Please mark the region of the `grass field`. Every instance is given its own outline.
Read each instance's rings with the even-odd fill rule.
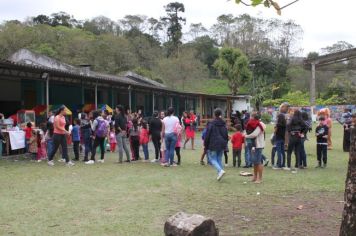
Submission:
[[[26,160],[4,159],[0,161],[0,235],[163,235],[163,226],[167,217],[179,211],[183,211],[213,217],[222,235],[337,235],[343,207],[342,203],[348,156],[342,152],[342,127],[336,124],[333,133],[334,150],[329,153],[328,169],[315,169],[316,161],[314,136],[306,145],[309,169],[301,170],[296,174],[286,171],[275,171],[269,167],[264,170],[264,182],[259,185],[253,184],[245,177],[238,176],[241,169],[228,167],[226,177],[220,182],[216,182],[216,174],[212,167],[199,165],[200,146],[197,151],[183,150],[182,154],[183,162],[181,167],[165,168],[158,165],[149,163],[117,164],[117,154],[108,154],[106,163],[89,166],[80,163],[70,169],[57,162],[53,169],[44,163],[36,163]],[[268,141],[264,154],[270,155],[271,146]],[[297,210],[298,205],[303,205],[303,210]],[[272,127],[268,127],[269,134]]]

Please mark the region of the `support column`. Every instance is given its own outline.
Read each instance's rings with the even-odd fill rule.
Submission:
[[[81,105],[84,105],[85,103],[85,89],[83,85],[83,80],[81,80]]]
[[[154,113],[155,109],[155,94],[153,91],[152,96],[152,115]]]
[[[95,88],[95,109],[98,109],[98,88],[97,83],[96,81]]]
[[[131,97],[132,91],[131,87],[130,85],[128,89],[129,93],[129,108],[131,112],[132,108],[131,110],[132,103],[132,95]]]
[[[111,88],[111,108],[115,109],[114,108],[115,105],[114,104],[114,91],[112,87]]]
[[[49,112],[49,73],[46,79],[46,111],[47,115],[45,116],[48,116]]]
[[[316,95],[315,95],[316,93],[315,88],[316,90],[315,86],[315,82],[316,78],[315,77],[316,70],[315,68],[316,64],[315,62],[311,64],[311,68],[312,76],[310,83],[310,103],[313,108],[315,105]]]

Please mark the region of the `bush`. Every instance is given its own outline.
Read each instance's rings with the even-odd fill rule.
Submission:
[[[261,119],[263,123],[268,124],[272,121],[272,116],[271,115],[267,113],[263,113],[261,116]]]

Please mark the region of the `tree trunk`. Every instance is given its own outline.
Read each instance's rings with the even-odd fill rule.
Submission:
[[[344,195],[345,203],[342,217],[342,221],[340,231],[340,236],[349,236],[356,235],[356,128],[351,128],[351,141],[348,168],[347,176],[345,186],[345,191]]]

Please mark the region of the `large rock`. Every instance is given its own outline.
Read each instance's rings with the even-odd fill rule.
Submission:
[[[205,218],[204,216],[195,214],[191,215],[192,214],[187,214],[183,212],[178,212],[178,213],[168,218],[166,222],[164,227],[164,231],[166,236],[218,236],[219,234],[214,222],[212,219]]]

